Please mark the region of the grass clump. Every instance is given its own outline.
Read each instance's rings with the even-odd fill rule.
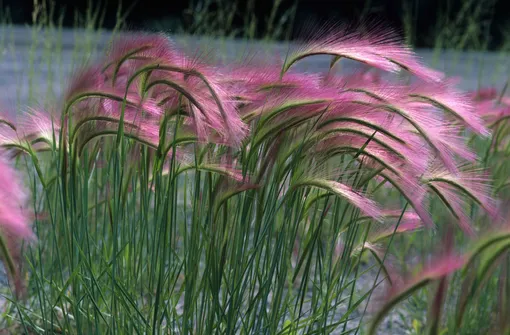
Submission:
[[[406,295],[428,284],[438,284],[433,307],[443,302],[447,275],[487,253],[486,245],[496,243],[481,270],[508,249],[504,229],[474,247],[471,258],[457,257],[451,249],[414,280],[399,280],[390,251],[400,237],[418,230],[440,230],[449,225],[437,219],[431,204],[444,207],[448,219],[469,237],[479,233],[478,219],[498,216],[487,174],[466,142],[467,134],[486,136],[490,133],[484,119],[475,112],[469,96],[457,90],[442,74],[425,67],[393,32],[377,27],[359,31],[324,29],[291,50],[282,63],[246,60],[225,65],[211,64],[205,58],[187,55],[164,36],[147,35],[118,39],[106,56],[74,75],[60,103],[49,108],[34,108],[14,122],[5,116],[0,124],[0,145],[5,155],[0,189],[21,191],[0,209],[1,249],[14,287],[4,322],[9,329],[33,333],[244,333],[292,334],[299,333],[360,332],[364,327],[364,315],[378,286],[386,279],[392,293],[373,323],[373,331],[386,312]],[[295,63],[318,54],[332,56],[331,68],[348,57],[367,65],[369,70],[346,75],[301,73],[295,70]],[[394,73],[407,70],[416,79],[411,84],[381,76],[379,71]],[[11,177],[14,165],[23,169],[28,190],[22,191],[20,178]],[[439,328],[440,312],[431,307],[431,332]],[[368,276],[370,285],[359,285]],[[30,277],[18,268],[22,263]],[[31,223],[38,242],[33,242]]]

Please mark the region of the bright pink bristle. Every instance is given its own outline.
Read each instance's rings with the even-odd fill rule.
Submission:
[[[410,90],[409,95],[445,109],[450,113],[454,114],[456,119],[461,120],[466,125],[476,132],[482,135],[487,136],[489,133],[478,114],[473,111],[473,104],[468,94],[459,91],[453,87],[452,83],[448,81],[437,85],[419,85],[413,86]]]
[[[438,166],[434,166],[427,174],[424,178],[430,184],[432,184],[440,189],[445,188],[450,190],[455,189],[457,194],[462,194],[465,196],[469,197],[476,202],[493,218],[497,218],[497,208],[494,199],[490,196],[491,192],[490,179],[485,171],[479,169],[463,170],[456,174],[451,173]]]

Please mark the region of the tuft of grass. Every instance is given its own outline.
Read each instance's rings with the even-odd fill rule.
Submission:
[[[40,102],[18,120],[0,120],[1,145],[10,155],[10,164],[23,173],[31,195],[27,216],[40,242],[34,246],[13,244],[6,233],[1,248],[15,291],[2,294],[8,301],[0,324],[11,332],[128,333],[298,333],[357,332],[374,325],[367,312],[379,306],[380,286],[387,286],[395,295],[400,285],[426,281],[411,297],[402,299],[406,311],[416,309],[401,318],[419,333],[505,332],[508,307],[508,250],[505,239],[481,249],[483,243],[506,232],[504,227],[484,234],[496,221],[492,197],[505,204],[508,195],[506,90],[462,94],[436,72],[422,66],[413,53],[392,34],[372,29],[371,34],[324,29],[290,51],[283,66],[268,61],[212,64],[209,59],[182,53],[164,38],[149,37],[116,41],[112,52],[97,63],[91,55],[99,51],[101,9],[91,7],[75,24],[86,32],[74,52],[73,65],[93,64],[69,80],[59,52],[64,47],[60,38],[34,41],[30,72],[32,103]],[[318,53],[332,54],[332,66],[346,56],[396,72],[405,69],[433,81],[412,85],[383,77],[376,71],[337,76],[296,72],[291,62]],[[475,270],[446,271],[447,276],[430,276],[436,262],[424,269],[416,263],[427,260],[452,222],[460,226],[455,239]],[[34,28],[52,37],[51,29],[62,37],[61,19],[48,2],[38,8]],[[38,86],[39,66],[34,55],[42,47],[44,64],[60,75],[66,95],[53,90],[49,78],[46,86]],[[484,47],[480,27],[471,27],[451,40]],[[17,278],[27,281],[27,299],[15,299]],[[256,26],[248,14],[244,37],[253,38]],[[13,37],[6,34],[1,45],[14,54]],[[485,133],[488,128],[494,136],[484,139],[471,131]],[[471,134],[470,143],[481,159],[464,143]],[[396,275],[400,266],[410,279]],[[118,29],[122,26],[122,10],[119,6]],[[15,272],[22,263],[25,277]],[[21,92],[24,78],[20,76],[17,89]],[[384,319],[386,308],[374,315]],[[485,217],[483,206],[493,216]],[[464,15],[467,23],[477,21]],[[136,50],[148,42],[149,48]],[[494,181],[485,173],[489,168]],[[61,105],[54,99],[63,96]]]
[[[321,31],[289,52],[282,67],[266,62],[213,65],[198,56],[185,54],[164,36],[146,35],[117,39],[106,56],[90,64],[72,77],[61,102],[47,109],[34,108],[17,122],[2,123],[0,146],[23,163],[31,191],[31,205],[35,214],[34,229],[40,242],[23,250],[28,271],[28,300],[12,299],[8,313],[11,327],[20,326],[30,332],[113,333],[321,333],[336,330],[357,332],[365,326],[363,317],[374,293],[396,265],[390,251],[400,237],[415,231],[415,226],[444,228],[444,221],[435,221],[427,206],[434,201],[444,202],[453,222],[468,228],[487,213],[494,216],[489,181],[466,144],[467,134],[487,136],[486,125],[461,93],[439,73],[424,66],[393,32],[378,27],[361,31]],[[319,54],[331,55],[335,62],[348,57],[389,72],[408,71],[420,82],[412,84],[365,74],[320,76],[294,71],[294,63]],[[429,275],[418,280],[428,284],[444,274],[432,266]],[[398,204],[385,196],[389,192],[397,194]],[[480,210],[471,216],[468,203]],[[387,284],[398,290],[392,277]],[[374,257],[367,264],[364,254]],[[441,323],[436,311],[436,327]]]

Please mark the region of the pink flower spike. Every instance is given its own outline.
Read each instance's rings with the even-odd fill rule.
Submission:
[[[405,231],[418,229],[418,228],[423,226],[421,218],[416,213],[411,210],[406,210],[402,216],[402,210],[398,209],[396,210],[387,210],[383,212],[383,215],[388,218],[392,218],[396,220],[401,219],[401,221],[396,231],[404,232]]]
[[[34,240],[35,238],[30,227],[28,216],[24,209],[28,200],[28,196],[21,184],[16,172],[7,162],[2,152],[0,159],[0,230],[6,231],[14,236],[25,239]]]
[[[409,96],[431,104],[444,110],[453,116],[479,134],[487,137],[490,133],[489,131],[485,126],[482,119],[473,109],[473,103],[468,94],[459,91],[454,88],[450,81],[445,82],[437,85],[416,85],[410,89]]]
[[[20,269],[22,260],[21,251],[21,244],[24,239],[30,242],[35,242],[36,238],[30,226],[31,219],[26,208],[28,196],[25,190],[21,185],[19,177],[14,169],[7,161],[3,153],[0,153],[0,234],[3,238],[9,254],[11,263],[14,263],[14,268],[6,266],[9,279],[18,298],[25,295],[25,283]],[[0,252],[0,258],[8,257]]]
[[[60,128],[60,121],[51,114],[43,110],[29,108],[28,112],[25,112],[23,118],[21,119],[18,132],[26,139],[30,141],[37,139],[42,139],[48,143],[53,143],[53,136],[57,142],[56,145],[58,145],[58,141]]]
[[[220,164],[204,164],[200,167],[202,168],[209,171],[216,172],[220,174],[224,175],[238,182],[246,182],[247,180],[248,179],[243,176],[242,171],[226,165]]]
[[[366,215],[380,221],[381,219],[381,211],[377,204],[365,194],[347,185],[334,181],[318,178],[307,178],[295,184],[294,187],[299,186],[312,186],[320,188],[342,197],[348,202],[359,209]]]
[[[435,185],[434,190],[441,198],[446,204],[449,208],[453,215],[457,221],[457,223],[464,233],[471,237],[475,236],[475,232],[471,224],[471,219],[468,214],[469,208],[463,196],[459,192],[459,191],[452,186],[448,184]]]
[[[404,69],[419,78],[431,82],[440,82],[445,78],[444,74],[438,71],[431,69],[426,66],[422,64],[417,55],[409,48],[391,44],[380,48],[385,50],[381,50],[381,55],[385,56],[389,60],[397,64]]]
[[[65,93],[64,97],[64,101],[68,101],[72,98],[82,93],[90,91],[99,91],[105,87],[104,79],[105,75],[103,74],[100,66],[97,65],[77,70],[68,84]]]
[[[284,69],[288,69],[295,61],[312,55],[323,54],[352,59],[389,72],[396,72],[401,69],[405,69],[419,78],[429,81],[438,82],[442,80],[444,75],[423,65],[419,60],[415,53],[402,42],[402,38],[393,31],[385,28],[379,25],[373,25],[372,27],[354,30],[350,29],[338,29],[335,27],[328,27],[311,36],[308,43],[290,55],[288,63]]]
[[[406,173],[400,176],[395,175],[389,171],[381,173],[391,184],[399,190],[409,203],[420,218],[425,226],[429,228],[435,227],[434,221],[432,219],[429,212],[425,209],[425,202],[427,191],[420,182],[415,174],[410,173]]]
[[[459,171],[456,175],[442,168],[437,166],[432,168],[424,178],[427,183],[441,190],[444,189],[453,189],[470,198],[480,205],[492,218],[497,218],[498,212],[495,201],[491,196],[491,180],[486,171],[479,169],[474,169]]]
[[[453,254],[453,252],[436,258],[434,260],[429,262],[418,274],[407,280],[401,285],[392,286],[389,296],[395,296],[401,292],[405,291],[416,285],[420,282],[430,280],[437,280],[449,275],[462,268],[466,262],[466,257]]]
[[[399,66],[379,54],[378,51],[382,51],[380,47],[389,42],[394,43],[395,36],[391,32],[373,33],[370,37],[356,32],[347,32],[345,29],[341,30],[333,30],[328,28],[321,31],[310,39],[307,43],[296,50],[288,57],[288,61],[284,68],[285,71],[297,61],[306,57],[323,54],[351,59],[355,60],[385,71],[392,72],[398,72]]]
[[[385,211],[384,214],[386,218],[391,217],[397,220],[402,216],[400,222],[397,227],[396,225],[378,227],[373,231],[370,232],[370,241],[373,243],[377,242],[382,239],[392,236],[394,234],[398,234],[416,231],[417,230],[423,227],[422,221],[420,217],[414,212],[410,211],[406,211],[403,216],[401,210],[394,211]]]
[[[113,44],[108,56],[108,60],[112,62],[118,62],[129,54],[131,54],[130,58],[139,59],[143,59],[164,58],[168,60],[174,60],[183,58],[184,56],[176,51],[173,43],[166,37],[162,34],[139,34],[134,37],[126,37],[117,39]]]

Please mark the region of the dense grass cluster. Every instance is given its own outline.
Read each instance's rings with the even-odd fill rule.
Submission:
[[[291,50],[281,63],[252,58],[224,65],[211,64],[203,57],[186,55],[166,37],[147,35],[117,40],[106,57],[73,76],[60,105],[48,110],[32,108],[16,121],[0,119],[0,142],[4,158],[0,165],[0,205],[1,251],[18,299],[13,299],[7,323],[29,333],[59,332],[83,334],[123,333],[272,334],[328,333],[336,329],[358,333],[372,320],[364,315],[382,281],[390,290],[368,330],[373,333],[389,310],[408,295],[429,284],[437,285],[430,302],[429,332],[437,333],[442,326],[440,310],[448,290],[447,277],[457,269],[470,294],[459,297],[457,318],[450,332],[463,328],[463,316],[496,262],[506,258],[510,245],[510,230],[502,225],[485,233],[479,219],[501,220],[486,168],[487,159],[480,159],[468,143],[469,136],[487,137],[494,130],[492,150],[508,152],[507,110],[501,97],[486,102],[459,91],[451,80],[421,64],[417,56],[392,33],[378,28],[366,31],[322,31]],[[467,254],[458,255],[450,234],[436,245],[439,258],[408,280],[398,275],[396,260],[389,253],[394,239],[421,230],[440,231],[460,229],[473,243]],[[366,70],[350,74],[311,74],[294,70],[295,63],[315,55],[331,55],[331,69],[345,57],[366,64]],[[489,325],[503,331],[509,327],[503,316],[510,302],[501,299],[499,324]],[[15,160],[24,170],[32,189],[23,191],[21,179],[13,169]],[[408,83],[380,73],[408,72],[413,78]],[[364,275],[372,279],[369,288],[356,285]],[[509,291],[509,278],[502,272],[501,289]],[[439,206],[446,211],[440,217],[430,210]]]

